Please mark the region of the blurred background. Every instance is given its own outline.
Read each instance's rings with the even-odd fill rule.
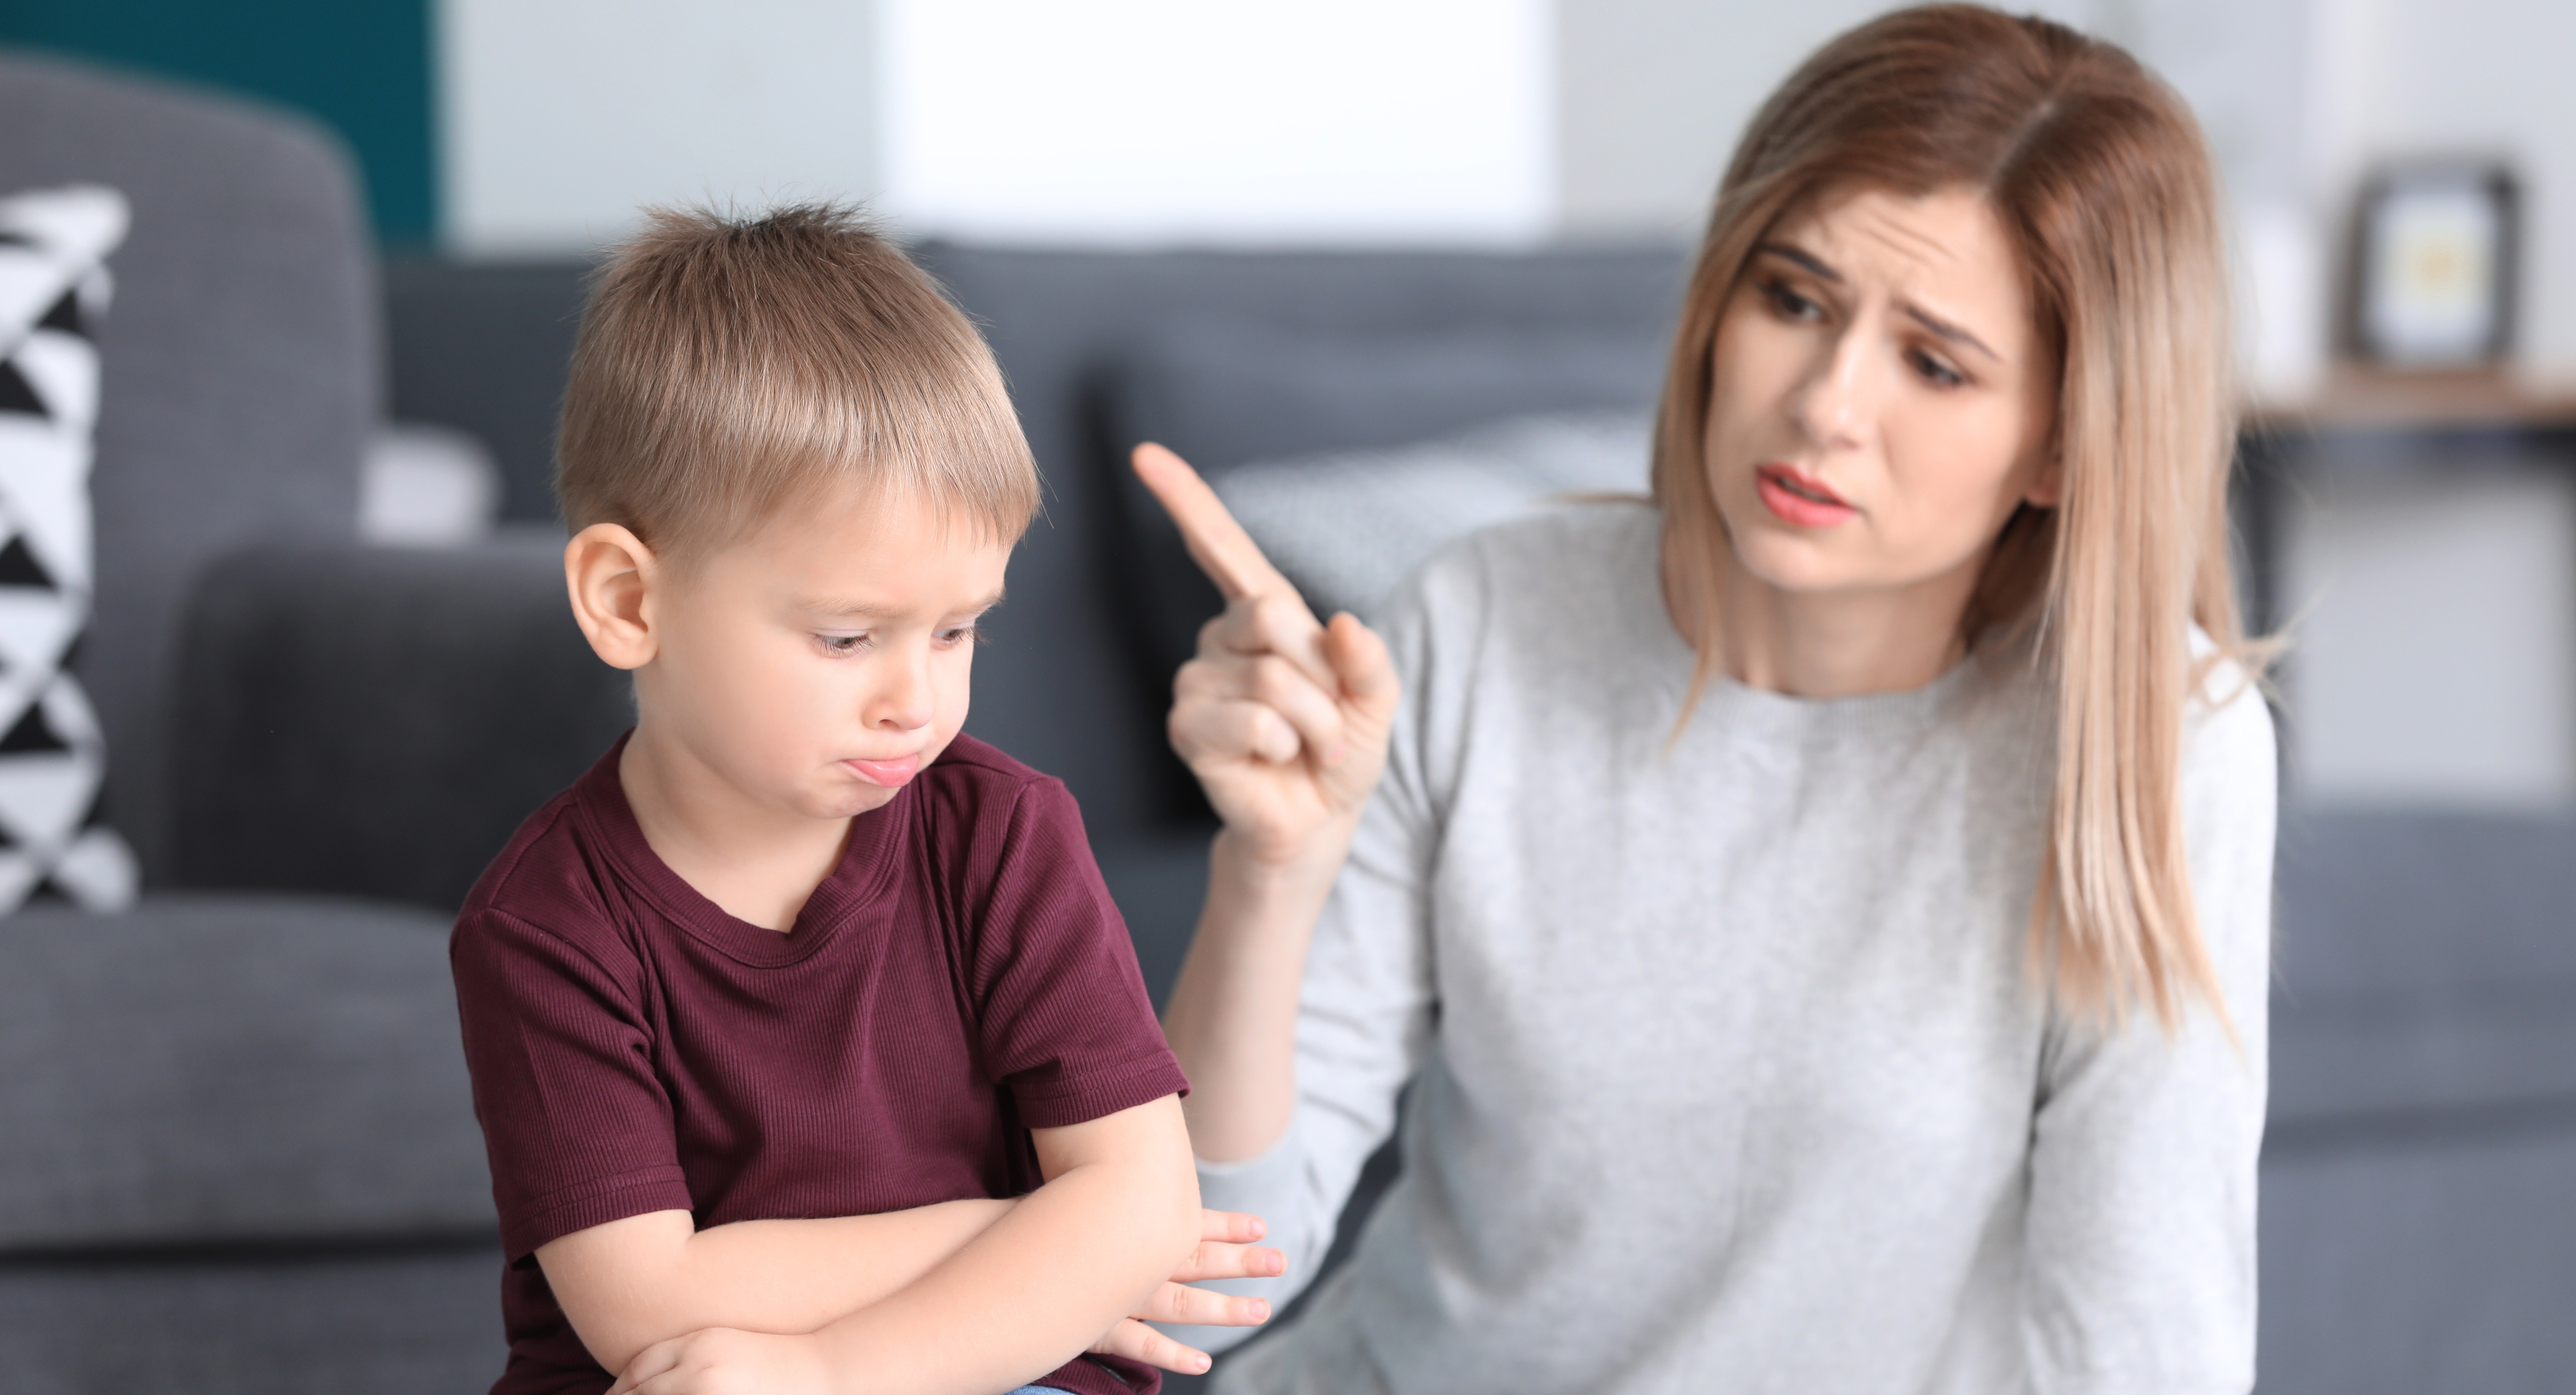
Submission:
[[[0,0],[0,196],[79,182],[118,187],[134,207],[98,342],[96,615],[74,661],[105,728],[104,814],[133,846],[143,899],[111,916],[36,906],[0,929],[0,1035],[24,1124],[0,1151],[0,1329],[47,1390],[480,1390],[500,1359],[483,1163],[463,1094],[437,931],[518,819],[582,770],[632,713],[562,613],[549,482],[551,429],[586,268],[651,203],[863,199],[913,246],[993,339],[1051,490],[981,668],[973,730],[1072,783],[1157,995],[1176,967],[1201,888],[1206,814],[1158,734],[1169,674],[1213,600],[1117,464],[1126,443],[1152,436],[1192,455],[1312,593],[1366,612],[1392,564],[1557,490],[1642,483],[1642,433],[1688,254],[1724,160],[1757,104],[1816,44],[1886,5],[1715,0],[1091,0],[367,0]],[[2534,0],[2059,0],[2040,12],[2130,47],[2198,111],[2227,182],[2249,411],[2236,504],[2249,607],[2291,639],[2277,698],[2286,754],[2273,1116],[2265,1173],[2263,1388],[2284,1391],[2564,1390],[2576,1362],[2576,847],[2576,84],[2576,8]]]

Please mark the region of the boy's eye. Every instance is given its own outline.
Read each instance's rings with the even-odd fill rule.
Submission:
[[[864,633],[856,634],[822,634],[816,636],[818,642],[827,653],[834,655],[848,655],[858,652],[866,646],[869,637]]]
[[[983,636],[978,626],[970,624],[939,630],[936,636],[941,645],[950,646],[982,642]]]

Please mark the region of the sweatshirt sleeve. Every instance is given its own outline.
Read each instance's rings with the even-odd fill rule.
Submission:
[[[2146,1011],[2111,1030],[2058,1021],[2046,1045],[2032,1147],[2024,1293],[2026,1355],[2033,1389],[2043,1395],[2164,1392],[2168,1395],[2240,1395],[2254,1385],[2257,1163],[2265,1114],[2272,859],[2277,780],[2271,719],[2258,690],[2229,664],[2209,679],[2218,706],[2196,702],[2188,719],[2182,787],[2187,855],[2198,918],[2223,991],[2235,1040],[2207,1007],[2195,1005],[2171,1035]]]
[[[1308,955],[1296,1032],[1297,1106],[1287,1133],[1262,1157],[1229,1164],[1199,1164],[1203,1205],[1260,1214],[1268,1225],[1267,1241],[1288,1257],[1283,1277],[1206,1285],[1224,1291],[1269,1297],[1275,1313],[1312,1283],[1335,1238],[1335,1225],[1365,1162],[1395,1129],[1399,1093],[1413,1074],[1429,1039],[1435,1000],[1428,873],[1440,836],[1426,747],[1432,742],[1425,714],[1438,708],[1432,627],[1422,593],[1440,574],[1437,566],[1396,606],[1384,629],[1405,693],[1392,729],[1387,768],[1355,833],[1352,850],[1320,917]],[[1225,1350],[1262,1330],[1173,1326],[1167,1331],[1202,1350]]]

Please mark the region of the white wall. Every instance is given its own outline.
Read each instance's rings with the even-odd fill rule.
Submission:
[[[981,0],[879,0],[887,210],[910,229],[988,239],[1135,243],[1535,242],[1551,229],[1554,115],[1547,0],[1300,0],[1296,5],[1210,4],[1203,0]]]
[[[2300,611],[2285,669],[2289,706],[2286,738],[2295,797],[2312,804],[2473,807],[2521,810],[2563,808],[2576,794],[2576,562],[2576,485],[2565,464],[2432,461],[2406,471],[2317,472],[2286,529],[2283,586]]]
[[[2576,75],[2576,6],[2557,0],[2344,0],[2366,28],[2362,44],[2369,100],[2356,105],[2352,143],[2375,154],[2492,151],[2513,158],[2523,174],[2526,210],[2522,342],[2524,368],[2538,378],[2576,381]]]
[[[634,208],[651,202],[861,196],[875,192],[877,169],[871,28],[864,0],[443,0],[438,8],[444,244],[460,255],[560,254],[592,248],[630,225]]]

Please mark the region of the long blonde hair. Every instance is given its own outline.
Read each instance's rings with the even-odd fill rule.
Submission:
[[[2062,505],[2016,511],[1995,541],[1961,622],[1963,641],[2036,628],[2038,660],[2054,682],[2059,723],[2051,814],[2031,926],[2033,957],[2060,1000],[2079,1014],[2115,1021],[2142,998],[2171,1029],[2194,996],[2228,1019],[2193,907],[2178,790],[2184,706],[2203,674],[2190,649],[2195,621],[2224,655],[2251,657],[2237,611],[2228,544],[2225,484],[2235,436],[2223,239],[2208,151],[2185,104],[2123,51],[2044,20],[1948,3],[1894,12],[1841,35],[1811,57],[1761,108],[1727,170],[1686,298],[1657,424],[1652,480],[1671,580],[1688,595],[1713,598],[1724,583],[1729,545],[1702,459],[1717,324],[1761,236],[1784,216],[1834,192],[1870,187],[1909,197],[1962,186],[1982,192],[2005,229],[2029,283],[2039,332],[2059,366],[2055,443],[2064,471]],[[1697,604],[1690,710],[1719,664],[1719,605]]]

